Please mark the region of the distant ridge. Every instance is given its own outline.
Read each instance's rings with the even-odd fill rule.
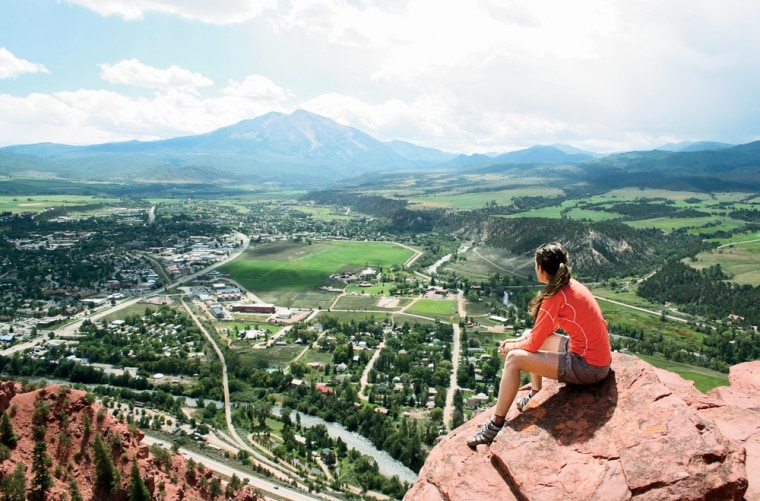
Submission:
[[[563,145],[553,145],[549,146],[537,145],[526,149],[511,152],[500,155],[493,158],[493,163],[578,163],[598,157],[599,155],[577,149]]]
[[[673,143],[668,143],[657,148],[655,150],[675,152],[692,152],[714,150],[724,149],[733,147],[734,145],[726,143],[706,141],[683,141],[685,142]]]
[[[155,141],[129,141],[80,146],[43,143],[0,148],[0,175],[50,178],[117,183],[127,186],[137,184],[185,185],[234,187],[272,183],[281,186],[309,189],[360,182],[369,185],[377,178],[386,186],[399,178],[392,173],[403,171],[420,178],[433,169],[442,176],[449,170],[452,177],[467,173],[540,178],[563,189],[601,190],[617,187],[653,187],[708,191],[722,189],[746,191],[760,189],[760,142],[736,146],[704,141],[663,145],[660,149],[604,155],[560,144],[542,145],[496,155],[450,153],[401,141],[382,142],[356,128],[342,125],[328,118],[301,109],[289,114],[274,112],[202,134]]]

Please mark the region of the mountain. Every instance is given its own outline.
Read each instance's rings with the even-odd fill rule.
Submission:
[[[419,179],[435,170],[436,176],[449,175],[455,178],[463,173],[543,179],[545,183],[587,191],[624,187],[653,187],[700,191],[760,189],[760,142],[734,146],[714,142],[678,143],[650,151],[626,152],[606,156],[560,144],[535,146],[498,155],[458,155],[399,141],[382,142],[359,130],[299,109],[291,114],[271,113],[203,134],[156,141],[128,141],[85,146],[75,146],[46,143],[0,147],[0,175],[55,178],[107,182],[128,186],[149,184],[173,188],[205,189],[216,187],[236,187],[269,183],[295,188],[316,188],[356,182],[371,184],[373,179],[381,179],[384,185],[398,180],[394,173],[402,171]]]
[[[670,152],[658,150],[622,153],[578,164],[580,171],[577,179],[601,189],[609,189],[634,186],[638,187],[701,191],[754,191],[760,189],[760,140],[747,144],[726,148],[711,150],[683,152]]]
[[[492,159],[494,163],[520,164],[573,163],[578,163],[595,158],[599,155],[585,152],[570,147],[558,145],[547,146],[543,145],[537,145],[526,149],[514,151],[497,156]]]
[[[736,145],[726,143],[706,141],[683,141],[685,142],[673,143],[668,143],[657,148],[655,150],[675,152],[690,152],[714,150],[730,148]]]
[[[395,152],[408,160],[416,162],[422,167],[433,165],[438,165],[449,161],[457,156],[456,154],[442,152],[439,150],[431,148],[421,147],[405,141],[394,140],[384,143]]]
[[[18,155],[34,156],[59,165],[61,170],[74,178],[119,181],[166,182],[172,180],[179,183],[194,182],[238,183],[270,181],[283,182],[291,185],[328,183],[374,171],[418,168],[436,164],[451,158],[448,154],[406,143],[384,143],[355,128],[344,126],[322,116],[299,110],[289,115],[274,112],[204,134],[150,142],[130,141],[79,147],[46,143],[5,147],[1,151]]]
[[[0,175],[10,176],[51,177],[68,177],[68,171],[66,167],[51,160],[28,154],[13,153],[12,147],[7,150],[0,149]]]

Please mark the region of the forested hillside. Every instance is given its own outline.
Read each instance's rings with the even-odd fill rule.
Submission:
[[[566,219],[532,218],[505,218],[493,217],[477,230],[482,232],[481,238],[486,245],[500,248],[515,254],[531,255],[539,245],[548,241],[561,241],[570,252],[575,274],[595,280],[638,273],[645,273],[671,257],[679,258],[688,256],[708,247],[701,239],[682,232],[673,232],[667,235],[656,229],[638,230],[619,222],[584,222]]]
[[[671,302],[678,304],[682,310],[692,314],[715,319],[727,319],[731,314],[742,318],[737,320],[753,325],[760,323],[760,288],[747,285],[738,285],[729,281],[729,278],[718,265],[701,270],[697,270],[679,261],[670,261],[640,285],[637,294],[654,302],[662,303]]]

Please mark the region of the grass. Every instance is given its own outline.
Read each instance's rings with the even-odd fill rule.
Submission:
[[[137,303],[121,309],[113,313],[107,315],[102,318],[102,321],[109,323],[115,320],[123,320],[130,316],[144,317],[146,309],[150,310],[151,312],[155,311],[159,308],[154,305],[143,303]]]
[[[461,209],[465,210],[482,208],[486,206],[490,203],[495,202],[500,205],[507,205],[515,198],[529,196],[557,196],[562,194],[562,191],[558,189],[526,186],[524,189],[508,189],[495,191],[458,193],[454,192],[437,193],[425,196],[416,195],[408,198],[410,203],[427,207]]]
[[[379,305],[384,300],[380,297],[358,296],[341,296],[335,304],[334,309],[343,310],[355,310],[360,309],[369,310],[384,311],[386,310],[390,312],[399,310],[399,306],[391,308],[387,308]]]
[[[692,218],[658,218],[634,221],[626,221],[626,224],[634,228],[643,229],[655,228],[663,231],[669,233],[677,229],[686,228],[703,228],[707,225],[716,222],[717,217],[696,217]]]
[[[705,392],[716,387],[729,385],[727,375],[711,370],[693,366],[670,361],[665,359],[638,354],[634,355],[658,368],[670,371],[679,375],[685,379],[693,381],[697,389],[702,392]]]
[[[701,269],[716,265],[720,265],[724,272],[728,274],[734,282],[744,285],[760,286],[760,233],[746,233],[740,235],[736,235],[729,239],[717,240],[723,245],[716,249],[698,254],[695,260],[686,260],[685,263],[697,269]]]
[[[236,351],[240,364],[246,367],[256,367],[265,363],[269,368],[284,368],[288,367],[291,361],[303,350],[303,346],[291,345],[285,346],[274,346],[264,349],[255,349],[237,348]]]
[[[406,310],[407,313],[422,315],[427,315],[448,318],[457,313],[457,301],[450,300],[419,299]]]
[[[15,214],[29,212],[39,213],[50,208],[61,207],[75,207],[101,203],[114,204],[117,200],[106,198],[101,198],[89,196],[73,195],[50,195],[30,196],[8,195],[0,195],[0,212],[10,212]]]
[[[331,274],[343,271],[358,272],[367,267],[378,269],[393,265],[400,265],[412,255],[412,251],[394,244],[378,242],[322,241],[311,244],[303,243],[282,242],[262,245],[251,248],[242,256],[221,268],[246,288],[257,292],[277,290],[300,291],[312,290],[322,285]]]
[[[323,315],[325,315],[336,319],[342,323],[347,323],[353,321],[357,322],[370,319],[374,319],[379,321],[384,320],[387,315],[385,314],[374,311],[370,312],[364,311],[354,311],[350,312],[344,311],[333,311],[329,312],[324,312],[319,315],[316,320],[318,322]],[[405,320],[401,320],[402,324]]]
[[[692,329],[687,323],[672,320],[662,321],[658,310],[654,310],[655,314],[645,312],[605,301],[599,301],[600,306],[606,319],[610,325],[618,325],[632,328],[638,330],[642,330],[649,335],[660,334],[665,338],[671,338],[678,341],[697,345],[702,343],[703,334]]]

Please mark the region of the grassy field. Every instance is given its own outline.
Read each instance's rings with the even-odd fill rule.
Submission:
[[[258,293],[262,291],[305,291],[314,290],[325,282],[331,274],[344,271],[358,272],[367,267],[372,267],[377,270],[388,266],[401,264],[412,255],[412,251],[394,244],[379,242],[319,241],[310,245],[306,243],[281,242],[259,245],[250,249],[241,257],[220,268],[248,289]]]
[[[293,345],[283,346],[274,346],[264,349],[259,349],[241,348],[242,342],[237,342],[233,346],[237,346],[236,351],[240,364],[247,367],[256,367],[261,368],[265,367],[276,368],[283,368],[288,367],[291,361],[303,350],[302,346]]]
[[[353,321],[359,322],[360,321],[370,319],[374,319],[380,321],[390,317],[391,311],[387,314],[379,313],[375,311],[367,312],[369,311],[353,311],[349,312],[345,311],[333,311],[329,312],[323,312],[317,317],[317,321],[324,315],[335,318],[340,322],[345,323]]]
[[[654,366],[677,374],[685,379],[693,381],[696,387],[699,391],[704,392],[719,386],[726,386],[729,384],[727,375],[707,369],[678,363],[660,358],[647,356],[638,354],[634,355],[638,357]]]
[[[398,300],[398,305],[392,307],[382,306],[386,303],[393,300],[393,298],[386,298],[375,296],[376,297],[358,295],[354,296],[348,295],[340,297],[334,306],[334,309],[343,310],[365,310],[388,311],[390,312],[399,310],[403,304],[408,304],[409,300]]]
[[[604,316],[611,326],[618,325],[642,330],[649,335],[660,334],[665,338],[671,338],[696,345],[701,344],[704,334],[695,331],[686,323],[673,320],[662,321],[657,309],[655,314],[645,312],[605,301],[599,301]],[[614,334],[614,330],[610,332]]]
[[[452,300],[420,299],[413,303],[405,312],[415,314],[426,316],[438,317],[442,319],[447,319],[456,314],[457,310],[457,301]]]
[[[101,319],[105,322],[109,323],[115,320],[123,320],[129,316],[136,316],[141,317],[145,314],[146,310],[155,311],[159,308],[157,306],[145,303],[137,303],[121,309],[113,313],[106,315]]]
[[[8,195],[0,195],[0,212],[10,212],[15,214],[28,212],[37,213],[50,208],[63,207],[73,208],[86,205],[103,203],[114,204],[114,199],[75,195],[50,195],[30,196]]]
[[[716,249],[698,254],[695,260],[686,260],[685,263],[697,269],[702,269],[719,264],[724,272],[730,276],[732,281],[743,285],[760,286],[760,234],[755,233],[736,237]]]
[[[460,193],[453,191],[432,194],[424,196],[414,195],[408,198],[410,203],[426,207],[461,209],[476,209],[485,207],[489,203],[495,202],[499,205],[509,205],[514,198],[529,196],[557,196],[562,194],[561,190],[553,188],[546,188],[534,186],[526,186],[525,188],[500,190],[494,191],[469,192]]]

